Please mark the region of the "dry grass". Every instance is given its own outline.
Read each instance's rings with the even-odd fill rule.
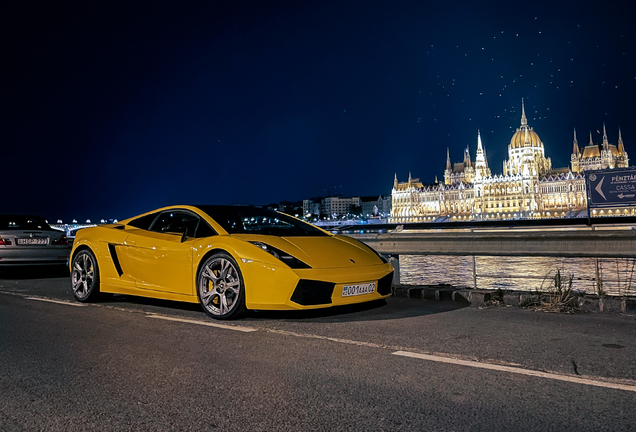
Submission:
[[[553,287],[544,291],[542,283],[541,289],[533,295],[526,298],[519,306],[522,307],[539,311],[558,313],[576,313],[580,311],[579,306],[579,296],[573,292],[572,286],[573,282],[573,275],[570,275],[566,282],[564,281],[559,268],[553,276],[547,275],[544,281],[549,280],[553,280]]]

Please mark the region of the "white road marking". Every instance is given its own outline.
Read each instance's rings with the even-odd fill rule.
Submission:
[[[75,302],[56,300],[46,298],[34,297],[25,297],[25,299],[32,300],[42,301],[47,302],[59,304],[74,306],[87,306],[87,304]]]
[[[525,369],[518,367],[500,365],[475,361],[457,359],[449,357],[411,352],[399,350],[392,353],[394,355],[451,364],[499,371],[562,381],[580,384],[627,391],[636,392],[636,384],[624,384],[600,380]],[[311,334],[306,334],[274,329],[262,328],[262,330],[287,336],[327,340],[338,343],[384,349],[399,349],[399,348],[375,343],[351,340]],[[253,332],[260,330],[256,328],[221,324],[202,321],[177,318],[147,313],[147,317],[219,328],[243,332]],[[28,297],[15,292],[0,291],[0,294],[17,295],[27,299],[74,306],[88,306],[88,304],[35,297]]]
[[[251,332],[258,331],[258,329],[249,327],[219,324],[211,322],[207,322],[195,320],[176,318],[158,315],[152,314],[148,314],[147,317],[179,322],[195,324],[213,327],[244,332]]]
[[[395,347],[388,346],[374,343],[358,341],[336,338],[325,336],[310,334],[305,334],[297,333],[289,331],[273,329],[263,329],[269,332],[274,333],[290,336],[297,337],[319,339],[324,340],[328,340],[333,342],[353,345],[370,347],[374,348],[391,349],[395,349]]]
[[[553,373],[549,373],[520,368],[479,362],[462,360],[446,357],[402,351],[396,351],[391,354],[395,355],[451,364],[494,370],[531,376],[563,381],[581,384],[608,388],[636,392],[636,385],[630,385],[608,382]]]

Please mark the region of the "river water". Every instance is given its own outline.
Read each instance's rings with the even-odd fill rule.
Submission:
[[[597,285],[600,285],[607,295],[636,295],[636,258],[611,259],[536,257],[455,256],[415,255],[400,255],[400,283],[404,285],[430,285],[447,284],[457,287],[466,287],[475,288],[475,275],[478,289],[524,290],[528,291],[541,290],[547,291],[555,288],[555,276],[558,270],[561,276],[562,286],[567,288],[571,276],[573,289],[590,294],[598,294]],[[472,269],[475,262],[475,273]]]

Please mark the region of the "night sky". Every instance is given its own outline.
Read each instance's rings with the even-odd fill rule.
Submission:
[[[236,203],[267,204],[286,200],[293,201],[334,193],[359,196],[390,194],[395,172],[401,182],[410,174],[428,184],[443,176],[448,146],[452,162],[461,161],[467,145],[474,156],[480,129],[491,171],[500,175],[511,136],[520,123],[521,99],[525,100],[528,123],[538,133],[555,168],[569,166],[574,127],[581,147],[588,143],[590,131],[598,144],[605,121],[610,143],[616,143],[619,125],[632,166],[636,157],[636,35],[630,2],[359,1],[53,2],[3,2],[0,8],[3,59],[1,68],[2,188],[0,212],[31,212],[50,219],[124,218],[165,205],[189,203]]]

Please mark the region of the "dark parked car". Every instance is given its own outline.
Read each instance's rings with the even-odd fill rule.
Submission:
[[[52,229],[43,217],[31,215],[13,214],[0,214],[0,267],[32,265],[67,265],[70,252],[68,240],[64,231]]]

